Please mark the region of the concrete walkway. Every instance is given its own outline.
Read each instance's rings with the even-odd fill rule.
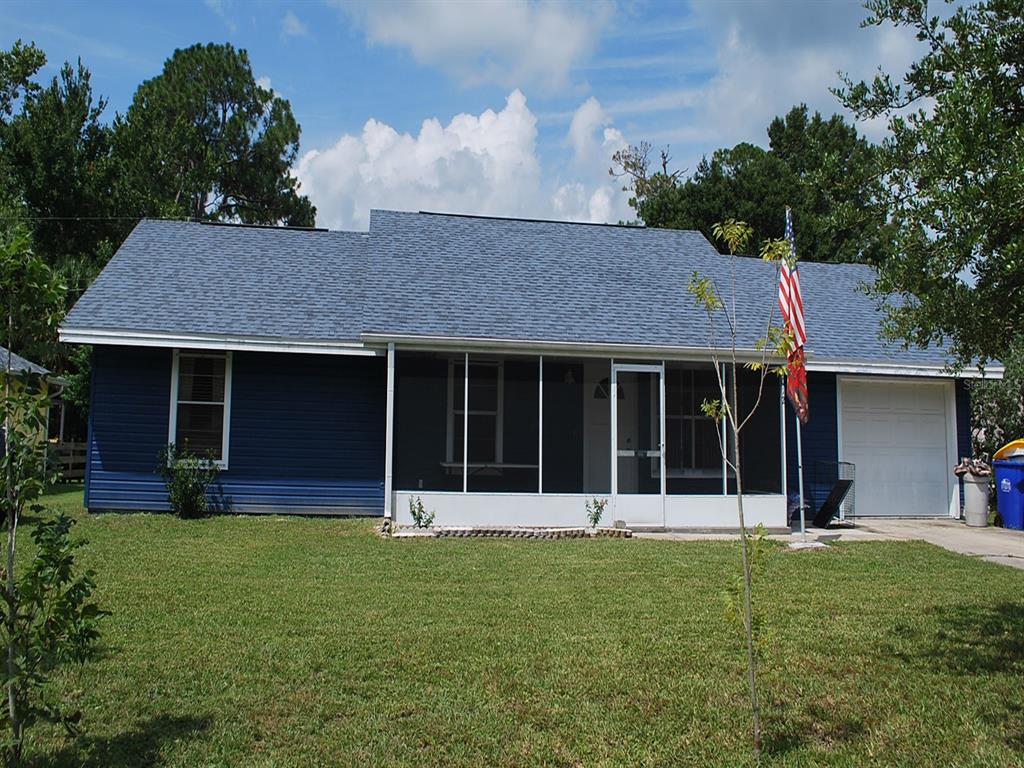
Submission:
[[[828,543],[840,541],[921,540],[964,555],[979,557],[989,561],[1024,570],[1024,532],[1000,528],[969,528],[962,521],[949,519],[906,519],[860,518],[854,527],[844,527],[825,529],[807,528],[807,540]],[[736,534],[724,533],[706,533],[666,532],[662,533],[636,533],[636,537],[645,537],[689,541],[733,539]],[[771,534],[770,538],[787,543],[798,543],[801,539],[798,527],[790,534]]]
[[[869,519],[858,522],[857,527],[866,533],[885,538],[922,540],[955,552],[1024,570],[1024,532],[1002,528],[970,528],[962,521],[947,519],[924,520],[906,519]]]

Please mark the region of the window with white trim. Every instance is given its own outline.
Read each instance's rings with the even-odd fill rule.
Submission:
[[[468,431],[468,448],[467,463],[472,464],[500,464],[503,460],[503,366],[501,362],[471,360],[469,366]],[[465,394],[465,363],[461,360],[450,360],[449,363],[447,461],[452,462],[462,461],[463,449]]]
[[[172,367],[171,406],[168,441],[197,455],[211,456],[223,467],[227,466],[230,412],[232,353],[194,353],[175,350]]]

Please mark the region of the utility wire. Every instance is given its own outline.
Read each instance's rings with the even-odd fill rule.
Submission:
[[[140,215],[138,216],[22,216],[0,216],[0,220],[5,221],[132,221],[144,218],[166,221],[200,221],[196,219],[187,217],[166,217],[146,216]]]

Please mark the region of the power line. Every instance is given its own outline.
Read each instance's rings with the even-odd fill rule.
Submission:
[[[182,217],[132,216],[112,216],[108,217],[92,216],[79,217],[35,216],[0,216],[0,222],[98,222],[139,221],[143,219],[172,222],[193,223],[215,226],[231,226],[255,228],[300,230],[307,231],[330,231],[326,228],[321,228],[314,226],[308,226],[281,224],[249,223],[238,221],[228,221]]]
[[[0,216],[0,220],[5,221],[135,221],[145,218],[166,221],[198,221],[197,219],[185,217],[167,217],[145,216],[138,216]]]

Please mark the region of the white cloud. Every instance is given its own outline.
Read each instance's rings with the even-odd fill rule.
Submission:
[[[425,121],[417,134],[399,133],[385,123],[370,119],[359,134],[341,136],[333,146],[304,154],[296,171],[319,210],[321,223],[334,227],[366,227],[370,206],[609,221],[632,218],[625,195],[607,173],[612,153],[630,138],[671,145],[673,167],[693,170],[702,155],[746,140],[765,145],[768,122],[801,102],[827,115],[842,109],[827,89],[838,84],[837,69],[868,78],[878,65],[899,73],[915,58],[920,46],[904,29],[858,27],[865,11],[857,4],[843,0],[765,0],[759,3],[729,4],[700,0],[682,25],[689,42],[681,49],[661,32],[678,28],[669,22],[647,31],[624,25],[611,29],[612,5],[587,6],[528,0],[490,3],[453,3],[431,0],[371,4],[362,0],[333,0],[361,27],[370,43],[406,48],[418,62],[444,70],[466,83],[501,82],[516,88],[501,111]],[[699,61],[714,73],[707,77],[641,78],[627,90],[610,83],[607,98],[600,92],[567,111],[562,100],[546,102],[550,111],[535,115],[517,88],[532,82],[538,90],[566,83],[571,74],[646,67],[693,74]],[[635,39],[647,34],[650,50],[606,61],[589,57],[601,34]],[[537,122],[545,124],[545,141],[555,125],[564,125],[562,156],[542,162],[537,147]],[[859,126],[872,139],[879,139],[885,126],[879,121]]]
[[[309,35],[308,27],[298,17],[293,11],[289,9],[282,19],[281,26],[281,34],[283,38],[302,37]]]
[[[560,220],[606,223],[616,223],[633,218],[628,210],[623,213],[624,206],[615,199],[617,192],[607,184],[591,190],[579,182],[572,182],[558,187],[552,198],[553,218]]]
[[[596,98],[590,96],[575,112],[571,120],[568,136],[568,140],[577,159],[590,154],[593,150],[595,132],[598,127],[609,122],[601,105]]]
[[[634,103],[610,104],[609,111],[616,115],[675,106],[686,115],[671,131],[661,131],[662,137],[674,133],[688,147],[689,157],[680,157],[680,166],[693,168],[701,155],[745,140],[766,146],[766,129],[771,120],[800,102],[827,115],[843,111],[842,105],[828,90],[840,84],[837,72],[847,72],[856,78],[871,78],[878,66],[901,73],[920,50],[912,33],[887,27],[862,29],[859,24],[866,14],[860,4],[837,0],[779,0],[739,4],[702,1],[695,5],[695,14],[715,44],[717,72],[707,83],[688,89],[641,97]],[[871,138],[878,141],[884,130],[884,122],[876,121],[858,126]]]
[[[699,105],[701,98],[699,90],[694,88],[675,88],[667,90],[654,91],[609,103],[608,111],[614,114],[636,115],[669,111],[690,108]]]
[[[551,1],[499,0],[492,2],[451,2],[447,0],[410,0],[376,3],[371,0],[333,0],[333,4],[343,9],[364,30],[369,43],[407,48],[418,63],[439,68],[467,85],[494,83],[510,87],[521,87],[530,83],[543,88],[556,88],[567,84],[570,69],[588,58],[612,15],[614,7],[608,0],[597,0],[585,5],[570,5]]]
[[[553,195],[552,206],[557,218],[598,222],[614,222],[631,219],[633,215],[627,204],[627,197],[608,173],[613,153],[627,146],[627,140],[619,130],[613,127],[611,118],[596,98],[590,97],[573,113],[566,139],[572,150],[572,172],[578,179],[562,184]]]
[[[234,34],[237,30],[237,24],[231,12],[231,4],[230,0],[204,0],[205,5],[216,15],[220,18],[230,32]]]
[[[478,115],[458,114],[445,125],[436,118],[424,119],[418,134],[400,133],[386,123],[370,118],[359,135],[343,134],[331,147],[305,152],[294,170],[303,191],[317,207],[319,225],[337,229],[366,229],[371,207],[401,209],[614,222],[629,216],[624,197],[607,173],[611,148],[625,145],[625,138],[611,126],[600,105],[590,99],[581,106],[565,141],[574,147],[573,158],[564,180],[558,169],[543,167],[536,149],[536,119],[520,90],[513,90],[500,111],[488,109]]]
[[[256,83],[258,86],[267,90],[272,90],[272,84],[270,76],[263,75],[256,79]]]
[[[603,163],[606,167],[615,152],[626,147],[628,143],[622,133],[612,125],[612,119],[596,98],[590,97],[574,112],[566,138],[573,151],[573,161],[579,168],[590,169]]]
[[[701,82],[646,91],[606,101],[605,111],[630,127],[636,138],[650,141],[657,146],[671,144],[674,168],[693,170],[703,154],[744,141],[767,146],[766,128],[773,118],[802,102],[827,116],[837,112],[851,117],[828,89],[840,84],[837,72],[846,72],[856,79],[871,79],[878,67],[900,74],[921,54],[921,45],[908,30],[889,26],[861,28],[860,23],[867,13],[860,4],[846,0],[762,0],[756,3],[723,3],[710,0],[695,0],[688,28],[700,34],[699,49],[709,48],[715,52],[705,58],[713,74]],[[858,128],[873,141],[883,138],[887,121],[880,119],[858,124]]]

